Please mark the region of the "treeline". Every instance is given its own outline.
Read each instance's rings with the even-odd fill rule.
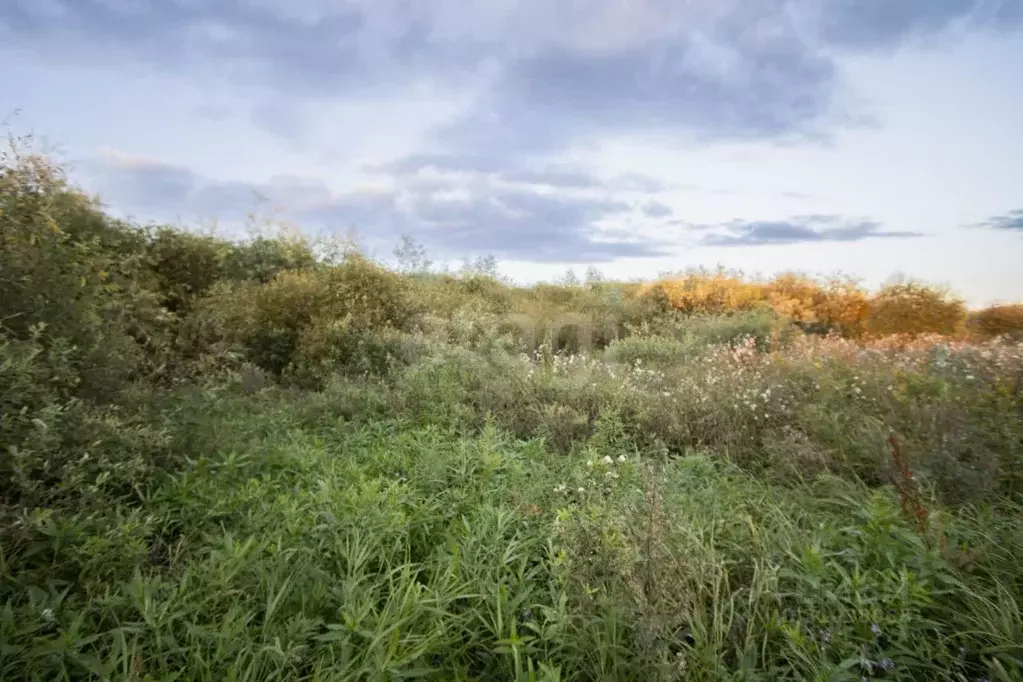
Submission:
[[[1004,335],[1016,335],[1023,331],[1023,305],[1001,305],[970,312],[964,301],[946,290],[918,282],[889,283],[872,295],[852,279],[837,277],[821,279],[794,273],[784,273],[765,281],[752,281],[720,270],[715,272],[699,271],[662,279],[644,286],[640,294],[658,299],[664,308],[688,314],[718,314],[761,309],[767,309],[811,332],[837,332],[848,338],[871,336],[935,334],[960,337],[989,338]]]
[[[62,368],[62,377],[39,383],[47,389],[99,398],[125,382],[141,378],[157,382],[194,379],[219,367],[247,364],[274,375],[312,380],[328,371],[376,371],[411,354],[424,339],[466,345],[498,342],[519,350],[599,348],[641,326],[667,317],[765,311],[810,333],[838,332],[848,337],[931,334],[988,337],[1023,331],[1023,305],[1006,305],[970,313],[962,301],[944,290],[917,283],[892,284],[872,294],[848,279],[817,279],[792,273],[757,282],[726,271],[694,271],[648,283],[603,281],[594,271],[585,280],[520,287],[499,281],[492,261],[484,259],[456,274],[431,272],[422,250],[408,240],[398,252],[405,264],[399,273],[367,258],[349,243],[335,249],[319,249],[300,237],[264,237],[238,242],[166,227],[143,227],[110,218],[94,200],[69,184],[61,169],[42,156],[18,153],[15,147],[0,164],[0,259],[0,338],[8,365],[20,347],[34,362]]]

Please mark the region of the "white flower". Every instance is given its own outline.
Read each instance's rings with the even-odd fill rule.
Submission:
[[[585,488],[581,487],[580,486],[577,490],[577,493],[581,494],[585,493]]]
[[[591,468],[594,466],[594,462],[591,458],[590,460],[587,460],[586,465],[587,467]]]
[[[602,461],[605,465],[609,465],[613,464],[613,459],[609,456],[605,456],[602,460]]]
[[[567,485],[563,483],[561,483],[556,486],[555,485],[554,492],[557,493],[564,493],[567,489]]]
[[[617,459],[617,460],[619,463],[623,463],[626,461],[626,457],[624,455],[620,455]]]

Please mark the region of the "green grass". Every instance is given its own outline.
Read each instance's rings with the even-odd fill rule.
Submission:
[[[333,396],[268,389],[257,395],[231,390],[186,393],[162,408],[182,424],[176,438],[192,452],[175,467],[153,476],[134,503],[86,510],[28,509],[5,528],[0,595],[0,678],[5,679],[476,679],[901,679],[932,680],[1020,679],[1020,508],[1009,502],[931,510],[940,521],[944,550],[900,514],[897,492],[825,475],[803,484],[766,482],[709,451],[669,457],[625,442],[582,445],[565,455],[536,439],[520,439],[491,424],[477,430],[384,416],[352,422],[330,411]]]

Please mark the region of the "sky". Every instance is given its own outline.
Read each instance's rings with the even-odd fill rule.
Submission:
[[[502,273],[520,282],[554,279],[595,266],[608,277],[649,279],[668,271],[720,265],[763,276],[782,271],[855,275],[871,288],[900,275],[949,287],[975,306],[1023,298],[1023,0],[0,0],[0,117],[14,134],[31,132],[118,216],[238,234],[248,215],[287,221],[311,235],[342,235],[353,229],[367,251],[387,261],[403,233],[423,245],[437,264],[493,254]]]

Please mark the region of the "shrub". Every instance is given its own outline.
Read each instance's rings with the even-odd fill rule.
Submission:
[[[862,333],[868,313],[867,295],[851,280],[835,277],[820,281],[793,273],[784,273],[774,278],[764,286],[766,298],[770,306],[777,314],[790,318],[807,331],[821,333],[836,331],[846,336],[854,337]]]
[[[611,361],[630,365],[643,364],[652,364],[665,365],[680,362],[690,358],[699,350],[691,344],[675,338],[662,336],[636,335],[617,340],[611,343],[604,356]]]
[[[147,249],[150,266],[156,275],[163,305],[174,312],[181,311],[189,307],[194,300],[205,295],[222,275],[224,261],[232,248],[229,243],[211,237],[162,226],[154,231]]]
[[[108,400],[124,382],[157,366],[169,343],[170,323],[151,288],[141,257],[143,240],[129,228],[106,218],[94,202],[68,187],[61,169],[42,157],[9,153],[0,157],[0,257],[4,269],[0,282],[0,324],[9,339],[27,340],[41,324],[47,332],[37,342],[65,344],[70,350],[67,359],[78,375],[77,395]]]
[[[377,375],[386,374],[397,366],[408,365],[416,361],[424,351],[425,343],[422,339],[402,331],[388,328],[378,329],[366,329],[355,326],[348,321],[325,318],[314,321],[300,333],[296,344],[292,376],[303,385],[316,388],[323,387],[333,374]]]
[[[902,334],[915,335],[932,333],[954,335],[962,330],[967,311],[964,302],[951,296],[948,292],[918,283],[908,283],[884,286],[869,302],[869,313],[866,323],[867,331],[873,335]]]
[[[234,244],[224,258],[221,269],[223,278],[236,281],[253,280],[260,283],[268,283],[280,273],[287,271],[311,270],[316,264],[315,258],[308,243],[304,240],[283,238],[271,239],[260,237],[248,242]]]
[[[753,338],[760,349],[768,349],[773,345],[786,343],[791,337],[792,330],[786,319],[777,315],[769,310],[754,310],[735,314],[698,316],[684,320],[681,325],[684,335],[694,343],[703,345],[734,344]]]
[[[198,310],[186,324],[193,353],[204,348],[233,348],[259,367],[280,376],[288,369],[321,367],[326,357],[349,357],[341,349],[348,346],[358,335],[383,330],[411,331],[417,318],[419,309],[410,298],[407,281],[358,255],[349,254],[342,263],[310,270],[282,272],[267,284],[247,283],[222,286]]]
[[[991,338],[1001,336],[1007,336],[1011,338],[1023,338],[1023,304],[994,306],[970,313],[967,319],[967,328],[973,334],[982,338]]]
[[[647,286],[644,290],[644,295],[651,296],[670,308],[686,314],[715,314],[754,309],[764,304],[764,293],[762,287],[742,280],[740,276],[734,276],[719,271],[713,274],[703,273],[690,273],[681,277],[665,279]]]

